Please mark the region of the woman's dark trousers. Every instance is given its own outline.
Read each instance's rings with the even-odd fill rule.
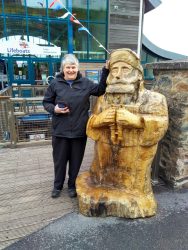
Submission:
[[[83,159],[87,138],[88,137],[74,138],[65,138],[57,137],[53,136],[52,139],[53,154],[54,168],[54,188],[58,190],[62,190],[66,175],[66,169],[68,161],[69,163],[69,168],[68,173],[69,177],[68,182],[68,188],[71,189],[75,189],[75,182],[80,169],[81,164]]]

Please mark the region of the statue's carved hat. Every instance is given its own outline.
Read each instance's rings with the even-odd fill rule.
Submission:
[[[114,50],[111,52],[109,62],[110,60],[110,66],[117,62],[123,61],[132,66],[132,67],[138,69],[143,75],[143,69],[140,63],[140,60],[135,52],[130,49],[126,48],[120,48],[122,49],[118,49]]]

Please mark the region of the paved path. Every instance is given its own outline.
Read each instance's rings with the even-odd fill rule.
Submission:
[[[67,194],[67,186],[63,191],[61,197],[55,200],[50,197],[53,180],[53,168],[51,152],[51,145],[11,149],[8,148],[0,149],[0,249],[7,247],[7,250],[42,250],[46,249],[61,250],[99,250],[148,250],[152,249],[163,250],[188,250],[188,190],[173,191],[163,186],[159,186],[154,188],[155,195],[158,201],[159,206],[157,215],[151,218],[134,220],[115,218],[110,217],[106,218],[88,218],[83,216],[78,213],[78,208],[77,199],[70,199]],[[88,140],[86,151],[83,163],[81,168],[81,172],[89,168],[93,154],[93,142]]]
[[[66,214],[77,210],[77,199],[70,199],[67,194],[67,184],[65,187],[60,198],[54,200],[50,197],[53,184],[53,172],[52,153],[51,145],[46,145],[42,146],[38,146],[12,149],[8,148],[1,148],[0,151],[0,250],[25,236],[38,230],[47,225],[54,220]],[[81,172],[89,168],[92,159],[93,147],[93,141],[88,140],[86,151],[81,170]]]
[[[21,240],[7,248],[7,250],[45,250],[43,249],[55,250],[135,250],[188,250],[188,190],[183,190],[175,192],[164,187],[158,189],[155,188],[155,195],[158,201],[159,206],[157,215],[150,218],[132,220],[128,219],[108,217],[109,218],[89,218],[75,212],[70,213],[55,221],[44,228]]]

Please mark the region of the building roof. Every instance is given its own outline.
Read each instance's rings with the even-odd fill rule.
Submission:
[[[161,1],[159,0],[146,0],[145,3],[145,13],[146,13],[154,9],[160,5],[161,3]]]
[[[187,57],[187,56],[180,54],[169,51],[162,49],[159,47],[158,47],[154,44],[143,34],[142,37],[142,44],[149,50],[155,54],[161,57],[168,59],[176,60],[179,59],[186,59]]]
[[[159,47],[158,47],[154,44],[143,34],[142,35],[142,46],[143,44],[146,48],[147,49],[158,56],[163,58],[166,59],[176,60],[181,59],[187,59],[187,56],[180,54],[174,52],[168,51]],[[160,5],[161,3],[161,1],[159,0],[145,0],[145,13],[146,13],[154,9]]]

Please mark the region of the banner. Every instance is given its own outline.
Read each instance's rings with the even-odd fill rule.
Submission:
[[[53,46],[40,46],[35,44],[31,42],[28,42],[24,40],[19,40],[21,41],[9,41],[1,43],[0,44],[0,52],[1,54],[20,55],[34,55],[38,56],[38,55],[42,56],[46,56],[49,55],[59,57],[61,54],[61,48],[59,47]]]

